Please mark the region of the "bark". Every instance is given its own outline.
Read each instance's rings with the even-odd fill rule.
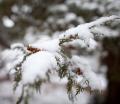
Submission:
[[[103,62],[105,63],[103,64],[106,64],[108,68],[107,76],[108,80],[108,88],[107,93],[108,91],[106,99],[105,104],[120,104],[120,37],[116,37],[118,38],[105,38],[103,42],[103,46],[104,50],[108,52],[108,55],[104,58]]]

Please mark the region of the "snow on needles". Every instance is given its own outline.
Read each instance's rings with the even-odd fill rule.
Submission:
[[[73,39],[72,41],[68,42],[67,43],[68,46],[69,44],[73,46],[76,46],[88,48],[95,49],[97,45],[97,43],[94,39],[95,36],[94,35],[91,31],[91,28],[98,26],[100,26],[100,25],[105,23],[106,22],[111,21],[115,19],[119,19],[119,17],[117,16],[113,16],[115,15],[108,17],[103,17],[95,21],[89,23],[78,25],[77,27],[73,28],[71,28],[67,30],[61,34],[60,34],[58,38],[45,41],[44,42],[40,40],[41,41],[38,41],[31,45],[34,47],[42,49],[49,51],[55,52],[60,50],[61,49],[59,45],[59,40],[62,39],[69,39],[71,37],[76,37],[74,36],[78,35],[77,39]],[[65,43],[62,45],[66,45],[66,41]]]
[[[72,67],[79,67],[81,70],[83,74],[83,77],[86,78],[84,79],[89,81],[89,85],[92,91],[93,90],[104,90],[104,83],[102,79],[100,78],[102,77],[98,77],[98,75],[94,72],[93,72],[92,68],[89,64],[89,61],[82,57],[81,57],[74,55],[71,60],[74,66]],[[83,86],[81,82],[81,81],[77,83],[80,83],[84,88],[84,84]]]
[[[2,52],[2,60],[6,63],[5,66],[5,70],[6,68],[9,72],[12,68],[13,70],[16,66],[17,65],[23,61],[25,54],[24,54],[22,50],[21,52],[21,50],[16,48],[14,46],[10,49],[12,50],[8,49]],[[14,47],[15,49],[11,49]]]
[[[60,53],[64,45],[69,45],[82,47],[95,49],[95,48],[97,44],[96,40],[94,39],[94,35],[91,31],[91,28],[97,26],[99,26],[104,23],[108,21],[111,21],[115,19],[119,19],[119,17],[115,16],[112,16],[108,17],[103,17],[93,22],[80,25],[74,28],[69,29],[61,34],[58,38],[45,41],[38,41],[35,43],[30,45],[34,47],[43,50],[35,53],[34,53],[26,58],[22,65],[22,78],[21,82],[23,82],[23,84],[29,83],[33,83],[35,80],[35,79],[39,77],[41,79],[46,79],[46,73],[50,70],[58,69],[57,61],[55,57],[57,56],[60,60],[59,60],[61,64],[65,64],[63,56]],[[79,56],[75,55],[77,56],[70,55],[72,56],[71,60],[69,57],[68,60],[74,63],[73,66],[76,67],[80,67],[81,70],[85,79],[87,79],[89,82],[89,86],[90,86],[92,90],[98,89],[99,90],[103,89],[102,81],[101,78],[98,77],[97,74],[92,71],[92,67],[90,67],[88,63],[84,59]],[[23,60],[24,54],[20,49],[14,48],[15,47],[22,47],[22,46],[18,44],[11,47],[13,48],[11,50],[7,50],[3,53],[5,54],[3,58],[9,60],[9,62],[11,62],[12,67],[14,66]],[[62,43],[60,43],[61,41],[62,39]],[[5,58],[6,57],[8,58]]]
[[[70,37],[70,36],[74,36],[73,37],[77,34],[78,34],[78,39],[72,39],[75,41],[77,40],[79,42],[79,46],[85,44],[86,47],[89,46],[88,49],[89,47],[93,48],[95,47],[97,43],[94,39],[94,35],[91,33],[90,28],[94,26],[100,25],[105,22],[110,20],[110,21],[115,19],[119,17],[115,16],[111,16],[109,17],[102,17],[102,18],[90,23],[83,24],[78,26],[74,28],[72,28],[64,32],[60,35],[59,35],[58,39],[49,40],[44,42],[39,41],[33,44],[32,46],[35,47],[42,49],[46,50],[45,51],[41,51],[30,56],[29,56],[23,64],[22,66],[23,72],[23,78],[22,76],[23,83],[33,82],[34,81],[36,77],[45,78],[46,78],[46,72],[49,70],[53,69],[57,69],[58,68],[57,63],[55,57],[56,52],[60,51],[61,48],[59,44],[59,40],[62,39],[66,39]],[[90,87],[93,89],[102,89],[102,83],[99,77],[93,72],[91,66],[90,68],[89,64],[86,64],[86,61],[85,61],[78,56],[74,56],[73,55],[72,60],[74,60],[75,65],[80,67],[81,71],[82,69],[83,74],[87,80],[89,80]],[[74,42],[71,44],[74,45]],[[66,44],[68,43],[70,42],[66,42]],[[61,58],[59,59],[62,59],[62,55]],[[59,56],[60,58],[60,53]]]
[[[23,63],[22,67],[23,71],[23,75],[22,80],[24,84],[27,83],[33,83],[35,81],[36,77],[40,78],[41,79],[46,79],[46,74],[48,71],[49,70],[53,70],[58,69],[57,63],[55,57],[59,57],[61,63],[63,63],[63,59],[62,58],[59,54],[55,53],[48,52],[46,51],[41,51],[43,52],[38,52],[34,54],[33,54],[27,58],[25,62]]]
[[[59,41],[58,39],[53,39],[51,40],[41,41],[41,40],[36,42],[32,44],[32,46],[38,48],[48,51],[52,52],[56,52],[60,50]]]
[[[120,19],[120,17],[116,16],[112,15],[114,16],[107,17],[103,17],[95,21],[89,23],[78,25],[77,27],[69,29],[62,34],[61,34],[59,38],[61,39],[64,38],[66,39],[72,36],[78,35],[78,37],[81,42],[81,44],[79,46],[84,44],[85,47],[89,47],[88,46],[92,48],[95,48],[96,45],[96,41],[94,39],[94,34],[92,34],[91,29],[91,28],[99,26],[109,21],[115,20],[116,19]]]

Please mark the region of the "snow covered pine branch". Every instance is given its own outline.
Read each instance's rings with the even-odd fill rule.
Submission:
[[[2,58],[7,61],[6,66],[6,68],[9,69],[10,73],[14,74],[14,78],[15,84],[14,89],[18,88],[17,87],[21,88],[21,95],[18,99],[17,103],[19,104],[23,100],[27,99],[29,95],[34,89],[38,91],[40,90],[40,87],[42,83],[53,82],[57,81],[59,83],[65,83],[70,100],[73,100],[76,95],[82,91],[87,90],[85,91],[93,92],[97,90],[98,91],[102,91],[103,89],[103,85],[102,81],[92,69],[87,60],[86,60],[78,54],[81,50],[83,47],[84,51],[87,51],[96,50],[97,44],[96,37],[98,37],[102,35],[93,31],[95,27],[100,27],[100,26],[112,21],[120,18],[116,16],[111,16],[109,17],[103,17],[93,22],[82,24],[74,28],[69,29],[61,34],[58,38],[53,39],[45,41],[40,40],[28,46],[25,46],[21,44],[15,44],[11,45],[11,49],[6,50],[2,53],[4,54]]]

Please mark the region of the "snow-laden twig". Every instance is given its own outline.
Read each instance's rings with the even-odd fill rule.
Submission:
[[[68,53],[71,51],[71,47],[75,49],[82,48],[91,49],[95,49],[97,45],[97,42],[94,35],[91,31],[92,26],[93,27],[100,26],[100,25],[110,21],[113,21],[120,18],[116,16],[112,16],[108,17],[103,17],[95,21],[77,26],[77,27],[66,30],[66,31],[59,35],[59,37],[55,39],[45,41],[41,41],[41,40],[36,42],[30,46],[26,47],[19,44],[17,45],[12,45],[12,46],[11,50],[6,50],[3,54],[9,58],[3,57],[3,59],[7,60],[9,67],[15,69],[16,69],[17,66],[17,70],[15,70],[15,75],[17,75],[16,77],[16,81],[18,81],[23,85],[28,87],[26,88],[33,87],[38,88],[39,84],[37,83],[43,81],[45,82],[50,76],[51,75],[56,72],[59,74],[57,74],[60,78],[64,78],[68,79],[66,80],[68,91],[72,92],[72,91],[74,87],[79,85],[82,89],[89,87],[91,91],[96,90],[102,90],[103,88],[102,80],[97,76],[95,72],[93,72],[92,68],[87,61],[76,54],[76,56],[70,52],[70,56]],[[78,94],[79,89],[77,86],[77,92]],[[68,50],[67,53],[64,51]]]

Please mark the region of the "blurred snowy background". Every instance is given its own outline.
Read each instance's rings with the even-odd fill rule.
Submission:
[[[9,75],[7,68],[9,67],[3,59],[5,54],[9,54],[4,52],[5,49],[10,48],[10,44],[14,43],[19,42],[26,44],[24,45],[32,44],[40,40],[38,39],[45,40],[52,39],[56,37],[61,33],[67,29],[77,26],[77,25],[92,21],[104,16],[115,15],[120,16],[120,0],[0,0],[0,104],[15,104],[16,98],[18,96],[13,93],[13,85],[12,76]],[[119,69],[120,59],[120,22],[114,22],[109,26],[103,26],[99,29],[95,30],[105,34],[104,35],[108,38],[102,39],[104,40],[99,41],[99,48],[95,51],[84,52],[84,49],[81,50],[79,54],[81,54],[88,60],[90,65],[95,67],[92,69],[101,76],[102,76],[104,84],[104,91],[101,95],[99,94],[92,94],[85,92],[79,94],[76,99],[75,104],[120,104],[119,98],[120,92],[119,90],[120,86],[120,67]],[[59,83],[55,76],[53,79],[55,83],[47,83],[42,86],[41,94],[35,94],[30,100],[30,104],[71,104],[68,98],[66,91],[64,82]],[[114,73],[115,79],[113,76],[111,79],[111,73]]]

